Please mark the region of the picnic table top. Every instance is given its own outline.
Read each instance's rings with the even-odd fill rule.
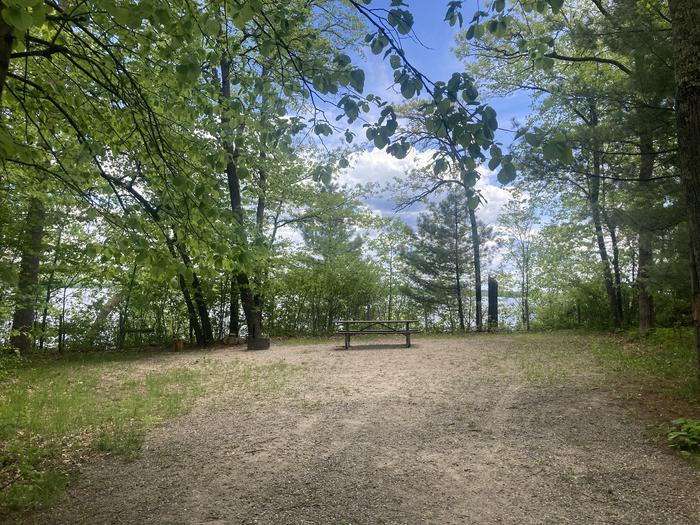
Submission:
[[[394,333],[398,334],[415,333],[420,333],[423,331],[418,329],[401,330],[403,329],[375,330],[341,330],[336,333],[341,334],[349,334],[353,335],[370,334],[380,334]]]
[[[337,324],[344,323],[372,324],[381,323],[417,323],[417,320],[359,320],[339,320],[334,322]]]

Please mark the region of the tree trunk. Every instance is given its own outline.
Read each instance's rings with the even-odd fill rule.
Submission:
[[[600,168],[601,164],[599,147],[594,144],[593,159],[593,165],[594,173],[593,177],[588,177],[589,187],[589,203],[591,211],[599,253],[603,267],[603,275],[613,327],[617,328],[621,328],[621,321],[615,287],[603,231],[601,213],[601,208],[599,200],[601,177]]]
[[[465,319],[463,302],[461,282],[461,278],[460,269],[458,264],[455,269],[456,290],[457,294],[457,305],[459,325],[461,331],[465,331]]]
[[[204,346],[205,344],[202,327],[197,316],[196,309],[195,309],[187,283],[183,275],[179,275],[178,281],[185,303],[188,314],[189,321],[190,341],[192,340],[192,334],[194,333],[195,340],[198,346]]]
[[[11,52],[14,38],[12,28],[4,20],[2,16],[0,16],[0,101],[1,101],[4,88],[9,70]],[[0,1],[0,10],[5,9],[5,3]]]
[[[246,324],[248,331],[248,341],[262,337],[262,311],[258,303],[256,296],[252,290],[249,280],[246,274],[237,271],[235,277],[237,280],[240,292],[241,302],[246,320]]]
[[[182,274],[179,275],[179,283],[185,302],[188,312],[191,329],[194,333],[197,345],[201,347],[205,346],[213,341],[213,332],[208,310],[203,294],[200,281],[196,273],[192,272],[192,287],[194,294],[194,302],[192,299],[188,284]],[[172,257],[179,257],[187,268],[192,268],[191,261],[188,254],[182,246],[178,244],[177,239],[170,239],[167,243]]]
[[[482,289],[481,272],[480,249],[480,238],[475,210],[470,209],[469,212],[472,245],[473,245],[475,298],[475,314],[476,328],[479,332],[483,330],[482,317]]]
[[[641,335],[645,335],[653,326],[653,298],[648,288],[649,269],[653,266],[652,238],[653,238],[646,219],[642,214],[639,230],[639,238],[638,277],[637,281],[638,287],[639,331]],[[640,134],[640,163],[639,182],[640,190],[643,195],[649,194],[649,179],[653,176],[654,160],[653,144],[647,134]]]
[[[465,332],[465,319],[463,302],[461,280],[461,263],[459,255],[459,238],[460,234],[459,227],[459,220],[457,210],[455,210],[454,221],[454,249],[455,279],[457,299],[458,315],[460,330]]]
[[[244,214],[242,204],[240,182],[237,169],[237,158],[238,154],[231,140],[223,139],[223,148],[227,155],[226,175],[231,207],[236,223],[235,228],[238,235],[238,240],[243,248],[247,243],[244,225]],[[239,284],[239,291],[248,329],[248,335],[249,341],[262,336],[262,310],[259,306],[259,300],[255,295],[248,275],[237,270],[232,277]],[[220,62],[221,72],[221,95],[223,100],[231,99],[230,82],[231,61],[224,51]],[[229,122],[224,113],[222,122],[224,129]]]
[[[603,212],[606,225],[609,231],[612,251],[612,259],[611,259],[615,292],[616,298],[617,315],[622,323],[624,316],[623,310],[621,277],[619,253],[619,247],[616,228],[614,224],[607,213]]]
[[[529,299],[529,280],[526,256],[524,254],[523,259],[521,275],[521,309],[522,325],[528,332],[530,328]]]
[[[123,295],[121,289],[111,297],[100,309],[97,316],[93,322],[90,329],[87,334],[86,339],[90,345],[93,345],[96,341],[101,329],[109,316],[120,303]]]
[[[388,308],[388,312],[387,319],[390,320],[392,319],[393,294],[393,246],[390,250],[389,271],[389,287]]]
[[[44,233],[45,209],[42,201],[37,198],[31,198],[26,221],[17,289],[15,297],[15,309],[12,322],[12,334],[10,342],[11,346],[19,350],[22,355],[27,355],[31,352],[32,344],[32,328],[35,315],[39,273],[40,257],[42,249],[42,241]]]
[[[65,323],[66,301],[66,297],[67,287],[63,287],[61,312],[59,318],[58,341],[58,350],[61,354],[65,349]]]
[[[53,284],[55,276],[56,267],[58,260],[63,229],[62,231],[62,227],[59,231],[54,253],[53,262],[47,283],[43,310],[42,315],[39,347],[39,351],[43,351],[46,337],[46,329],[49,305],[51,300],[51,296],[53,289]]]
[[[673,21],[672,25],[675,73],[679,171],[685,188],[691,250],[693,286],[693,314],[696,340],[698,376],[700,382],[700,289],[697,285],[698,279],[698,265],[700,261],[700,3],[696,0],[668,0]]]
[[[523,299],[524,308],[525,324],[526,331],[530,331],[530,311],[529,300],[530,278],[530,255],[528,254],[524,259],[524,265],[525,271],[524,276]]]
[[[138,269],[138,265],[134,263],[130,278],[126,295],[124,302],[123,308],[120,309],[118,334],[117,341],[117,348],[122,348],[125,342],[127,325],[128,325],[129,308],[135,281]]]
[[[194,297],[202,327],[202,342],[199,346],[205,346],[213,342],[213,330],[205,298],[204,297],[201,283],[197,274],[193,273],[192,285],[194,292]]]
[[[488,282],[488,327],[489,331],[496,330],[498,327],[498,284],[495,278],[489,277]]]
[[[238,337],[240,333],[239,317],[240,313],[239,308],[240,296],[236,280],[232,277],[231,281],[229,311],[229,335]]]

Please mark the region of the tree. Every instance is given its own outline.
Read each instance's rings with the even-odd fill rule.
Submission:
[[[700,382],[700,273],[698,266],[700,259],[700,33],[700,5],[690,0],[668,0],[672,18],[675,80],[676,90],[676,107],[679,153],[679,169],[685,189],[690,235],[691,257],[691,274],[693,305],[693,316],[695,329],[698,365],[698,378]]]
[[[454,301],[460,330],[464,331],[471,323],[472,315],[467,310],[465,270],[471,262],[471,241],[468,206],[463,197],[452,191],[439,204],[431,203],[425,212],[419,216],[416,238],[404,254],[409,269],[411,294],[420,302],[445,305],[451,310],[450,302]]]
[[[523,196],[515,193],[499,217],[499,226],[504,234],[502,242],[506,250],[506,258],[507,262],[514,264],[517,271],[520,288],[521,316],[522,325],[526,330],[530,330],[531,315],[530,302],[530,292],[532,284],[536,236],[536,231],[539,221],[536,208],[530,197]]]
[[[45,205],[39,197],[31,197],[27,213],[26,228],[23,239],[21,260],[16,295],[14,301],[15,309],[12,321],[12,336],[10,344],[23,355],[28,355],[32,349],[34,320],[36,313],[36,303],[38,292],[39,264],[43,248],[42,243],[44,235],[45,217]]]
[[[407,243],[411,241],[412,232],[408,226],[399,219],[392,219],[382,225],[377,237],[369,242],[369,247],[377,253],[376,260],[382,265],[384,272],[384,280],[387,290],[387,296],[386,313],[381,316],[389,320],[394,319],[395,312],[402,306],[397,302],[401,297],[401,289],[406,287],[406,271],[405,262],[401,256],[403,250]]]

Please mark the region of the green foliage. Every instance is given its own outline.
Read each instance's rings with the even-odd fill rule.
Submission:
[[[378,303],[383,293],[378,266],[363,255],[364,238],[354,232],[357,227],[372,224],[372,219],[358,208],[359,203],[337,188],[331,186],[321,193],[321,197],[329,206],[326,214],[306,219],[301,227],[304,243],[302,248],[280,254],[285,260],[285,264],[281,265],[275,279],[269,283],[269,330],[272,335],[292,336],[302,333],[317,335],[335,331],[334,321],[343,318],[362,318]]]
[[[677,450],[685,452],[700,452],[700,421],[680,418],[682,419],[677,419],[672,422],[673,428],[667,435],[669,446]]]
[[[417,230],[405,247],[402,254],[408,278],[402,289],[405,294],[422,307],[424,317],[434,317],[435,324],[453,331],[457,328],[467,328],[475,324],[475,309],[472,291],[474,287],[473,270],[473,250],[469,200],[463,191],[451,191],[440,202],[429,204],[426,210],[419,215]],[[492,238],[492,229],[479,222],[478,226],[482,247]]]

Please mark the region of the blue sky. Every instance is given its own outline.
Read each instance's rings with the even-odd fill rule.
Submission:
[[[411,63],[432,80],[448,80],[453,73],[463,71],[463,65],[453,52],[456,37],[460,30],[458,26],[451,27],[444,19],[447,0],[405,0],[414,16],[414,31],[421,43],[406,39],[404,45]],[[509,128],[511,119],[527,113],[530,102],[526,92],[510,97],[484,100],[492,105],[498,114],[500,127]],[[387,93],[388,84],[392,79],[391,68],[381,60],[381,57],[367,56],[375,72],[375,77],[368,76],[367,88],[369,92]],[[463,13],[465,30],[477,8],[477,2],[466,0],[464,4]],[[499,132],[498,140],[508,146],[512,134]],[[371,5],[375,7],[389,6],[390,0],[376,0]]]
[[[451,27],[443,20],[448,0],[408,0],[409,8],[414,16],[414,31],[420,43],[407,38],[404,42],[406,54],[412,64],[432,80],[448,80],[452,73],[463,71],[463,65],[452,51],[460,27]],[[354,156],[352,166],[340,175],[340,181],[350,185],[373,182],[380,185],[400,176],[420,159],[419,155],[413,154],[403,161],[399,161],[369,146],[366,150]],[[366,91],[398,103],[404,100],[393,88],[393,73],[391,67],[379,56],[373,56],[368,49],[366,59],[357,58],[366,72]],[[491,223],[496,221],[499,211],[508,198],[507,192],[496,182],[494,174],[482,169],[483,178],[477,186],[488,202],[479,213],[484,221]],[[510,128],[512,118],[528,113],[530,101],[525,93],[506,98],[486,100],[498,113],[500,128]],[[392,216],[395,204],[389,195],[378,195],[364,201],[369,207],[385,216]],[[416,207],[400,214],[400,218],[413,227],[421,206]],[[465,1],[463,13],[466,28],[476,9],[476,1]],[[496,139],[507,147],[512,137],[511,133],[499,131]],[[390,0],[375,0],[370,7],[389,7]]]

